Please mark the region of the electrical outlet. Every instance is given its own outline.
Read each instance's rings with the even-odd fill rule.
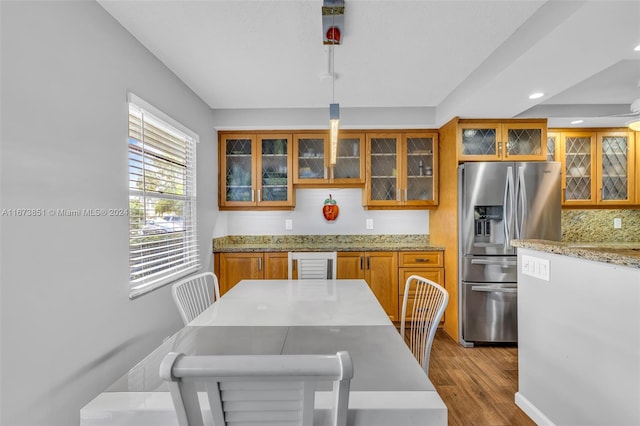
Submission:
[[[530,256],[524,255],[522,257],[522,273],[545,281],[550,281],[550,265],[548,260]]]
[[[368,230],[372,230],[373,228],[373,219],[366,219],[366,229]]]
[[[293,226],[292,221],[292,219],[285,219],[285,230],[292,230]]]
[[[622,222],[621,218],[614,218],[613,225],[615,230],[616,229],[621,229],[622,227]]]

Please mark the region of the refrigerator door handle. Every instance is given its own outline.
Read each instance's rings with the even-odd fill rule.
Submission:
[[[504,246],[505,250],[509,249],[510,247],[511,230],[513,219],[513,199],[514,195],[513,190],[513,169],[510,165],[507,170],[503,203],[503,212],[504,234]]]
[[[489,286],[472,286],[471,289],[473,291],[487,292],[504,293],[517,293],[517,288],[515,287],[506,287],[500,288]]]
[[[502,260],[480,259],[472,259],[470,264],[487,265],[494,265],[513,266],[517,266],[517,261],[515,260]]]
[[[515,216],[515,224],[516,238],[519,238],[525,235],[525,231],[524,227],[527,219],[527,204],[526,189],[524,173],[524,167],[518,167],[518,171],[516,183],[516,196],[515,205],[516,209]]]

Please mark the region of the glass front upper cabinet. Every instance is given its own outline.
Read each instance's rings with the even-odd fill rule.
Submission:
[[[328,132],[294,134],[293,140],[294,172],[294,181],[295,185],[316,186],[338,185],[345,186],[362,186],[364,182],[364,167],[365,163],[363,154],[364,134],[340,130],[339,135],[335,167],[330,165],[330,149]]]
[[[220,172],[224,171],[224,177],[220,179],[219,206],[225,208],[260,207],[294,207],[292,183],[290,182],[291,158],[291,134],[231,134],[221,133],[219,143],[220,161]]]
[[[461,120],[459,127],[459,161],[530,161],[545,160],[547,155],[547,142],[546,121],[485,122],[469,120]]]
[[[437,181],[438,177],[437,168],[437,133],[390,133],[367,134],[367,166],[369,173],[365,190],[365,204],[368,208],[421,207],[433,206],[437,204]]]
[[[561,151],[563,166],[563,205],[620,205],[633,204],[635,200],[634,191],[636,182],[634,177],[635,169],[635,163],[634,136],[632,132],[620,131],[601,132],[584,131],[580,132],[561,132]]]
[[[634,161],[634,136],[632,132],[607,132],[597,134],[598,157],[597,157],[599,184],[597,195],[598,204],[634,204],[634,187],[636,183],[634,177],[635,166]]]

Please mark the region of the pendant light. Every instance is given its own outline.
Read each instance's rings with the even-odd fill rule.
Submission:
[[[340,110],[339,104],[335,102],[335,81],[334,58],[334,46],[341,44],[341,36],[344,24],[344,0],[324,0],[322,9],[323,29],[323,44],[329,45],[330,74],[332,79],[332,101],[329,106],[330,151],[330,163],[333,167],[337,161],[338,134],[339,130]]]
[[[331,59],[332,67],[331,71],[332,79],[332,102],[329,106],[329,117],[330,139],[330,164],[335,165],[337,161],[337,156],[338,136],[340,115],[339,104],[335,102],[335,75],[333,67],[333,46],[331,46]]]

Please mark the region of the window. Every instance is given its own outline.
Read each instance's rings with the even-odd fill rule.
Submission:
[[[196,230],[196,154],[197,135],[182,126],[134,95],[129,94],[128,166],[129,182],[129,242],[130,298],[134,298],[197,270],[200,266]]]

